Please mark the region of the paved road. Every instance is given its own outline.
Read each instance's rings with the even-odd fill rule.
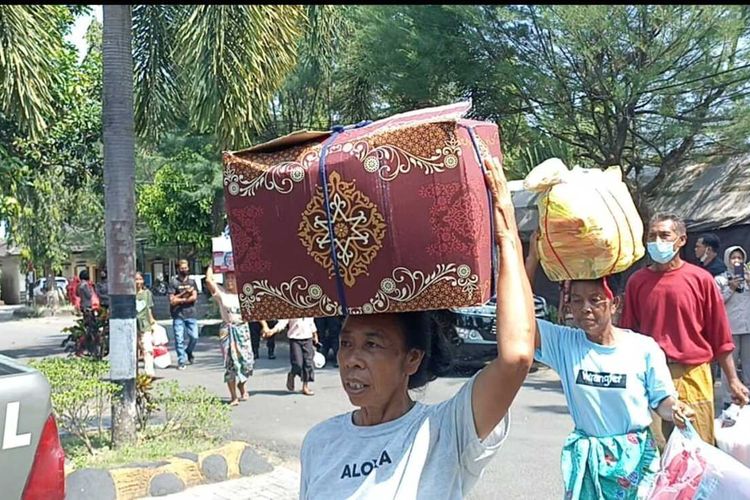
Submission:
[[[562,444],[572,425],[558,379],[551,371],[543,369],[529,376],[512,409],[510,435],[504,446],[486,470],[484,479],[476,486],[469,498],[476,500],[503,498],[512,499],[557,499],[562,496],[559,456]],[[314,424],[332,416],[352,409],[340,385],[337,371],[329,366],[317,371],[313,387],[317,394],[311,397],[288,393],[285,387],[285,375],[288,369],[288,351],[284,343],[277,347],[277,360],[267,360],[264,346],[250,385],[250,400],[232,409],[233,437],[255,443],[282,457],[293,470],[305,432]],[[73,322],[70,317],[0,322],[0,353],[25,359],[60,353],[61,329]],[[157,374],[168,379],[177,379],[188,385],[201,384],[227,399],[227,391],[222,379],[221,356],[216,338],[201,337],[196,354],[196,364],[181,373],[174,369],[158,370]],[[449,398],[467,381],[467,376],[455,376],[434,381],[416,397],[428,404]]]

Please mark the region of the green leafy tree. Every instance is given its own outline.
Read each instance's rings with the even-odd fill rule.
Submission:
[[[47,169],[34,171],[26,180],[28,184],[24,186],[23,205],[16,220],[17,239],[23,242],[23,247],[27,258],[44,271],[44,276],[49,276],[54,272],[59,272],[68,257],[65,227],[66,211],[70,204],[69,191],[60,188],[58,182],[62,175],[62,169],[56,165]]]
[[[146,148],[138,148],[136,158],[136,173],[137,195],[140,204],[141,194],[146,187],[153,184],[157,173],[166,165],[178,165],[190,179],[190,189],[195,190],[187,194],[191,199],[206,197],[215,201],[219,192],[223,192],[223,176],[215,139],[212,135],[195,134],[190,132],[188,125],[184,124],[177,129],[164,135],[158,146]],[[190,245],[177,247],[175,241],[155,238],[148,223],[150,219],[145,219],[139,214],[136,229],[138,240],[142,242],[142,249],[144,253],[166,257],[181,258],[184,251],[199,256]],[[211,208],[211,220],[224,220],[223,206],[219,208],[214,201]],[[209,250],[205,245],[200,245],[201,250]],[[187,164],[181,165],[182,160],[187,158]],[[222,208],[219,213],[213,211]]]
[[[152,147],[157,147],[166,133],[187,127],[191,133],[214,136],[217,168],[222,150],[245,148],[268,123],[272,99],[296,64],[298,45],[309,26],[308,15],[313,11],[303,6],[215,5],[207,6],[173,6],[139,5],[133,9],[135,82],[135,116],[137,133]],[[211,232],[218,233],[225,225],[223,189],[216,189],[214,194]]]
[[[213,189],[206,189],[205,175],[210,175],[205,158],[193,153],[184,153],[174,158],[173,163],[163,165],[156,173],[152,184],[143,186],[138,192],[138,216],[148,227],[154,243],[162,245],[176,245],[189,250],[190,254],[210,249],[211,227],[210,217],[213,199]]]
[[[298,61],[294,70],[286,79],[284,85],[272,101],[271,110],[271,120],[266,127],[259,135],[259,140],[266,140],[301,129],[330,129],[334,118],[333,97],[335,85],[333,74],[342,47],[351,36],[353,28],[349,15],[352,7],[325,5],[310,5],[306,7],[307,28],[298,45]]]
[[[523,100],[525,114],[538,130],[567,144],[581,164],[599,167],[622,165],[626,174],[640,174],[645,166],[657,167],[659,175],[642,190],[647,193],[659,187],[665,175],[701,156],[736,153],[746,149],[747,143],[737,131],[740,125],[746,138],[750,68],[748,57],[748,8],[739,6],[623,5],[619,6],[525,6],[513,8],[517,18],[502,25],[494,35],[516,49],[516,78],[512,79],[516,94]]]
[[[94,45],[82,64],[78,64],[76,50],[71,44],[63,42],[62,37],[69,31],[74,12],[61,7],[56,10],[56,21],[48,27],[56,30],[55,39],[60,45],[44,60],[55,75],[45,92],[52,98],[42,118],[46,126],[43,134],[35,134],[23,128],[23,115],[15,115],[16,121],[5,120],[0,132],[0,149],[5,152],[7,160],[3,162],[4,178],[9,180],[0,188],[6,199],[0,216],[6,221],[11,240],[20,246],[27,259],[48,276],[53,271],[57,272],[66,261],[71,245],[85,243],[103,243],[103,233],[89,230],[100,225],[96,220],[102,216],[101,171],[101,57],[97,61],[92,55],[99,47]],[[87,232],[88,239],[82,238],[80,232]]]
[[[358,6],[347,12],[347,23],[357,28],[347,32],[347,40],[338,53],[334,71],[333,108],[339,112],[337,118],[345,122],[380,118],[394,113],[470,99],[473,103],[471,117],[496,122],[501,126],[505,153],[505,164],[512,176],[522,176],[530,167],[527,162],[541,150],[539,139],[544,137],[531,126],[521,111],[522,99],[513,93],[511,61],[514,53],[512,47],[491,34],[502,20],[510,16],[505,7],[432,5],[428,6],[389,5],[385,6]],[[547,149],[563,152],[555,140],[550,140]]]
[[[22,133],[27,133],[33,137],[38,137],[47,126],[49,117],[54,114],[53,109],[55,101],[52,90],[59,82],[60,76],[57,71],[55,58],[50,56],[56,54],[63,49],[63,38],[66,28],[72,23],[73,13],[64,6],[44,5],[1,5],[0,10],[0,109],[5,116],[13,118]]]
[[[343,62],[335,67],[334,109],[340,110],[345,121],[379,117],[396,112],[471,98],[474,117],[494,121],[501,125],[506,161],[512,175],[521,176],[547,155],[561,156],[567,163],[600,168],[619,163],[628,175],[640,176],[646,166],[657,168],[658,174],[645,188],[630,182],[635,194],[651,194],[659,188],[664,177],[687,163],[707,156],[736,154],[747,149],[749,71],[747,6],[467,6],[359,6],[348,12],[349,21],[357,27],[338,60]]]

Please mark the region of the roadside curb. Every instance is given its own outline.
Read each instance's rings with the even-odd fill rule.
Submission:
[[[51,312],[47,311],[40,315],[31,315],[25,306],[11,310],[10,315],[6,312],[0,316],[0,322],[20,321],[27,320],[47,319],[56,318],[67,318],[76,317],[74,312],[66,310],[59,310],[53,314]]]
[[[89,468],[76,470],[66,474],[66,500],[128,500],[145,497],[156,497],[181,492],[188,488],[207,483],[213,483],[270,472],[275,469],[265,458],[246,442],[232,441],[214,449],[198,453],[182,453],[158,462],[141,463],[110,469],[101,469]]]

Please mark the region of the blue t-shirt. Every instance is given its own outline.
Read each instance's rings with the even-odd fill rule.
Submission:
[[[603,346],[590,341],[583,330],[556,325],[539,319],[537,323],[541,339],[541,348],[535,351],[535,358],[555,370],[560,376],[570,413],[578,430],[592,436],[601,437],[623,434],[648,427],[652,421],[650,408],[654,409],[667,397],[677,395],[663,352],[652,338],[627,330],[622,331],[615,345]]]

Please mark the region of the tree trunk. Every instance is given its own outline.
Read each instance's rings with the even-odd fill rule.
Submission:
[[[224,218],[225,212],[225,200],[223,188],[215,193],[212,208],[212,232],[211,236],[220,234],[225,228],[225,223]]]
[[[111,380],[121,386],[120,396],[113,399],[112,414],[112,439],[114,447],[122,447],[136,440],[135,374],[136,366],[135,273],[135,150],[133,98],[132,19],[130,5],[103,5],[103,116],[106,249],[110,299],[110,346]]]

